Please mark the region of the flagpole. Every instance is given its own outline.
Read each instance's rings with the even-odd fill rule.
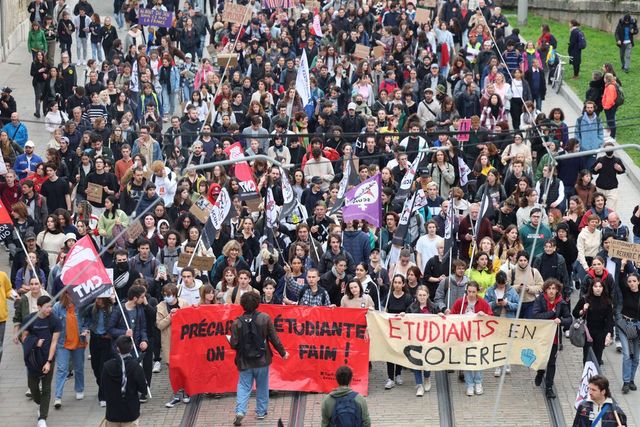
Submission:
[[[116,294],[116,299],[118,303],[119,308],[127,330],[131,329],[122,305],[122,303]],[[137,361],[140,357],[137,347],[133,335],[130,337],[133,344],[133,348]],[[145,377],[145,383],[147,387],[147,393],[149,398],[153,398],[151,392],[150,387],[147,382]],[[148,347],[147,352],[152,350]],[[147,342],[148,346],[150,344]],[[143,361],[139,361],[140,363]]]
[[[25,254],[25,257],[35,277],[39,278],[38,272],[36,270],[29,256],[27,255],[29,254],[26,248],[19,231],[15,228],[16,235]],[[45,284],[41,284],[45,286],[45,290],[46,288]]]

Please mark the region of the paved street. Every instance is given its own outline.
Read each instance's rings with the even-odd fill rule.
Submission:
[[[497,394],[498,382],[491,371],[485,372],[485,395],[466,397],[463,383],[458,382],[456,374],[449,374],[457,426],[484,425],[532,426],[548,426],[549,422],[542,391],[533,386],[534,372],[518,365],[506,379],[500,398],[496,420],[492,420],[494,403]],[[409,371],[403,374],[405,384],[389,391],[383,389],[386,374],[385,363],[374,363],[370,381],[369,407],[374,426],[436,426],[439,420],[435,379],[431,391],[421,398],[416,398],[413,377]],[[21,349],[12,342],[11,326],[9,321],[0,371],[0,412],[7,427],[36,425],[36,406],[25,396],[26,378]],[[30,57],[24,44],[10,56],[8,62],[0,64],[0,86],[10,86],[18,102],[18,111],[28,127],[30,137],[36,144],[36,152],[42,155],[49,137],[42,121],[35,121],[33,114],[33,92],[29,75]],[[49,426],[98,426],[104,416],[104,410],[98,406],[97,390],[88,360],[85,366],[85,401],[74,400],[72,379],[67,385],[61,410],[51,410],[48,420]],[[556,386],[565,417],[569,424],[573,418],[573,404],[582,369],[581,362],[581,351],[565,341],[565,349],[559,354]],[[178,426],[186,406],[181,404],[171,409],[164,408],[164,403],[168,400],[170,388],[166,368],[161,373],[153,376],[152,390],[153,398],[143,407],[142,426]],[[640,425],[639,391],[624,396],[620,393],[621,383],[621,356],[611,347],[605,353],[603,372],[611,381],[615,397],[629,416],[628,426]],[[200,426],[231,425],[236,395],[228,394],[219,399],[204,397],[195,425]],[[243,425],[273,426],[278,418],[288,421],[292,393],[281,393],[271,399],[268,419],[259,423],[252,415],[255,399],[250,402],[250,414]],[[640,189],[634,187],[624,175],[621,179],[622,196],[617,210],[627,225],[633,209],[640,199]],[[320,418],[320,405],[323,395],[309,394],[306,400],[305,426],[318,426]],[[569,126],[573,126],[578,113],[560,96],[549,92],[543,110],[548,111],[554,106],[561,106],[564,110]],[[111,2],[94,2],[94,7],[101,16],[111,14]],[[0,270],[9,271],[8,255],[0,250]],[[84,81],[80,72],[79,82]]]

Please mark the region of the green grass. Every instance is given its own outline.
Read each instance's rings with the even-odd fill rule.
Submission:
[[[615,42],[614,34],[583,26],[581,26],[587,41],[587,48],[582,51],[582,61],[579,79],[572,80],[572,66],[568,64],[565,74],[564,84],[568,84],[574,91],[580,99],[584,99],[592,71],[602,69],[602,65],[606,62],[612,63],[624,88],[625,98],[625,103],[618,111],[617,115],[618,125],[616,139],[619,144],[636,143],[640,138],[640,127],[636,118],[640,117],[640,87],[635,79],[640,79],[640,71],[638,65],[640,61],[640,46],[636,46],[632,52],[632,60],[630,72],[626,74],[622,72],[619,56],[619,50]],[[543,18],[538,15],[529,13],[528,26],[518,26],[515,13],[510,12],[508,18],[512,26],[520,28],[521,37],[528,41],[536,42],[541,33],[540,28],[543,23],[549,24],[552,33],[558,41],[558,50],[560,54],[566,55],[568,50],[569,32],[570,27],[567,23]],[[640,166],[640,152],[636,150],[626,150],[636,164]],[[604,113],[601,116],[604,123]],[[568,125],[573,126],[573,122]]]

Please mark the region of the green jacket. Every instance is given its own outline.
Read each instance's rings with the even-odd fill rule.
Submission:
[[[321,409],[321,414],[322,418],[321,423],[321,427],[331,427],[331,419],[335,404],[335,398],[337,398],[345,396],[352,391],[350,387],[346,386],[340,386],[323,398]],[[359,394],[355,398],[356,404],[360,407],[361,411],[362,427],[371,427],[371,421],[369,416],[367,404],[365,398]]]
[[[35,31],[31,29],[28,34],[28,48],[29,52],[38,51],[42,51],[46,53],[48,45],[46,39],[44,31],[42,29]]]

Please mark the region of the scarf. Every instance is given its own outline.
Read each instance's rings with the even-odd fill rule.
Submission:
[[[346,274],[346,272],[344,272],[341,274],[339,274],[333,265],[331,270],[334,276],[339,279],[342,280],[345,278]]]

